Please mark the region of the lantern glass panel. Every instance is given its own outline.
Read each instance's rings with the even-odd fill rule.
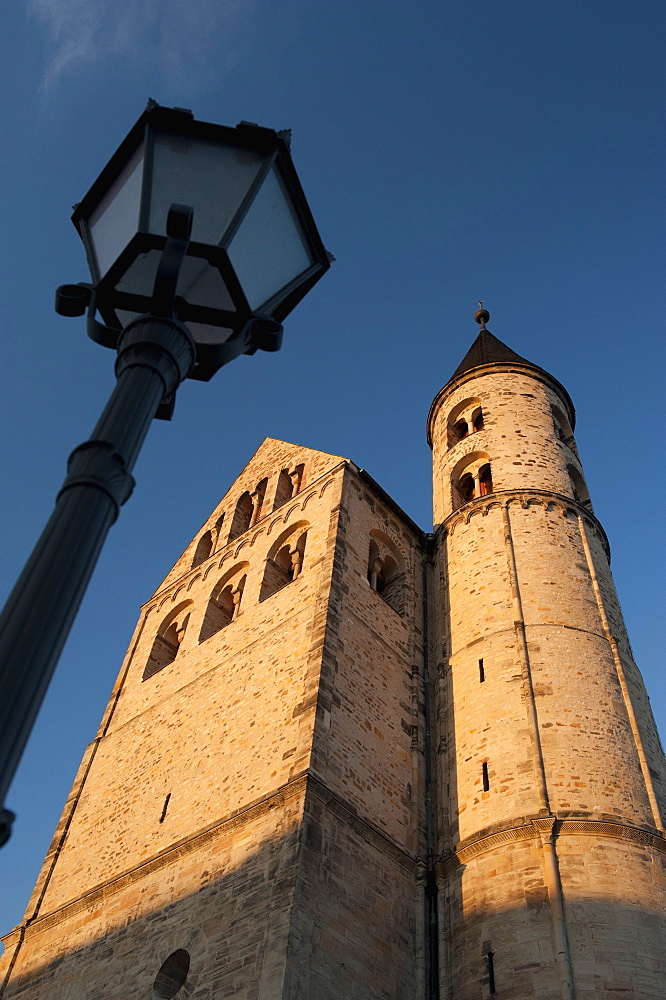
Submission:
[[[93,275],[97,281],[104,276],[138,230],[144,156],[143,144],[141,144],[90,215],[89,226],[96,257],[96,263],[99,274]]]
[[[186,204],[193,208],[192,240],[215,246],[220,244],[226,231],[262,166],[263,157],[257,153],[216,143],[163,133],[155,135],[153,157],[152,183],[150,196],[149,229],[151,233],[166,234],[167,213],[172,203]]]
[[[313,257],[292,204],[277,170],[274,166],[268,173],[261,187],[229,245],[229,257],[252,310],[256,310],[312,265]]]
[[[220,271],[212,266],[204,259],[187,255],[183,260],[178,279],[176,294],[184,299],[189,304],[234,311],[235,306]],[[116,286],[120,292],[144,295],[150,294],[153,288],[162,254],[161,250],[151,250],[136,257]]]
[[[217,345],[225,343],[234,333],[233,329],[220,326],[215,326],[194,322],[187,322],[187,326],[197,344],[204,344]]]
[[[154,249],[137,255],[128,268],[121,276],[116,285],[117,289],[122,292],[144,295],[149,295],[153,287],[162,253],[161,250]]]
[[[235,311],[235,305],[220,271],[201,258],[186,256],[183,261],[178,280],[177,292],[188,304],[202,306],[212,307],[216,309]]]

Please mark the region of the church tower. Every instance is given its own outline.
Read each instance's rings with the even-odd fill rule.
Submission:
[[[650,707],[629,646],[610,573],[608,543],[591,505],[574,439],[574,406],[560,382],[504,345],[486,329],[488,314],[480,309],[481,333],[429,411],[428,435],[433,451],[435,530],[426,535],[365,471],[348,459],[267,438],[143,609],[99,730],[85,754],[24,919],[5,939],[0,992],[6,1000],[172,1000],[486,1000],[656,999],[665,993],[666,768]]]
[[[610,572],[608,542],[592,508],[573,434],[575,414],[568,392],[550,374],[515,354],[487,330],[488,312],[478,310],[481,333],[447,385],[437,394],[428,418],[428,437],[433,449],[437,630],[438,874],[443,977],[440,996],[454,1000],[485,996],[565,999],[627,995],[656,999],[666,991],[665,850],[663,819],[666,800],[664,757],[640,674],[634,662]],[[485,963],[483,986],[479,991],[479,964]]]

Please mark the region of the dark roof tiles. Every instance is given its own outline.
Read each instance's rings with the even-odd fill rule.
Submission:
[[[486,329],[482,329],[460,364],[451,377],[452,379],[474,368],[487,364],[499,362],[519,362],[534,367],[538,367],[513,351]]]

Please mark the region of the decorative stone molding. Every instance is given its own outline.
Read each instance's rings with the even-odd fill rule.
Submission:
[[[518,503],[524,510],[532,506],[541,506],[548,510],[559,510],[563,517],[576,518],[581,515],[597,536],[607,556],[610,561],[610,548],[606,534],[601,524],[588,508],[569,497],[548,491],[528,489],[497,491],[470,501],[450,514],[439,526],[439,530],[451,536],[462,522],[467,525],[475,514],[487,515],[492,507],[509,506],[513,503]]]
[[[439,860],[436,864],[437,875],[446,878],[462,866],[479,856],[506,844],[538,838],[548,840],[553,837],[560,841],[563,837],[583,835],[631,841],[666,855],[666,837],[649,831],[624,824],[604,821],[567,819],[559,820],[553,816],[534,818],[525,824],[504,829],[457,848],[452,854]]]

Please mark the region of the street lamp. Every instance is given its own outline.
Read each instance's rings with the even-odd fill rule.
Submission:
[[[56,293],[56,311],[65,316],[87,316],[88,333],[97,343],[116,349],[117,384],[89,440],[74,450],[53,512],[0,617],[0,803],[4,798],[109,528],[135,485],[131,472],[153,417],[171,419],[177,386],[187,377],[208,381],[219,368],[241,354],[280,349],[283,320],[330,265],[290,157],[287,134],[243,122],[233,129],[195,120],[190,111],[160,107],[152,101],[74,212],[72,219],[84,243],[93,282],[61,286]],[[14,814],[3,808],[0,814],[0,845],[8,838]]]

